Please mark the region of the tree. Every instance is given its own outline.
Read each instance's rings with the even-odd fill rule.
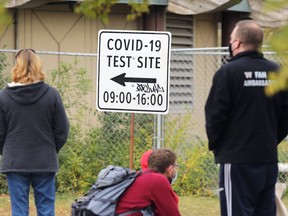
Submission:
[[[10,16],[6,8],[5,7],[6,0],[2,1],[0,3],[0,33],[6,24],[7,26]]]
[[[94,19],[98,18],[99,19],[104,23],[108,23],[109,21],[109,14],[111,10],[112,6],[118,2],[118,0],[86,0],[76,6],[75,11],[77,13],[83,14],[89,18]],[[130,14],[127,14],[127,20],[130,21],[134,20],[139,17],[144,13],[148,13],[149,11],[149,0],[145,0],[139,1],[135,0],[131,0],[128,4],[131,8]]]
[[[280,73],[276,74],[271,74],[269,75],[269,79],[273,80],[272,84],[266,88],[266,93],[270,96],[282,90],[284,90],[288,89],[288,61],[287,57],[288,47],[287,41],[288,33],[288,22],[287,24],[283,26],[273,30],[273,31],[269,40],[269,44],[272,50],[273,50],[277,53],[278,57],[282,60],[280,64],[281,64],[281,68]],[[265,0],[265,5],[267,10],[270,11],[278,11],[284,8],[287,10],[288,3],[287,0],[279,0],[276,2],[273,0]]]

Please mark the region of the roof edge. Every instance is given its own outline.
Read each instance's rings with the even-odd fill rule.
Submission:
[[[5,8],[33,8],[48,4],[49,3],[53,3],[58,2],[56,3],[63,2],[81,2],[84,0],[60,0],[54,1],[56,0],[9,0],[6,4]],[[158,5],[167,6],[168,4],[168,0],[150,0],[149,5]],[[118,0],[118,2],[116,3],[122,4],[126,4],[131,3],[131,0]],[[143,3],[143,0],[135,0],[132,2],[139,3]]]

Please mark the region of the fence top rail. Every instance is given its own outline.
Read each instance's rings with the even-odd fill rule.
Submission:
[[[171,49],[171,52],[174,53],[182,53],[189,54],[187,53],[193,54],[197,54],[216,55],[223,55],[228,54],[228,47],[212,47],[208,48],[187,48]],[[76,56],[83,56],[92,57],[96,57],[99,55],[96,53],[88,53],[68,52],[64,52],[46,51],[42,51],[36,50],[37,54],[56,55]],[[15,53],[15,54],[20,50],[6,49],[0,49],[0,53],[2,52],[11,53]],[[262,53],[267,54],[276,54],[276,52],[270,51],[265,51]]]
[[[218,50],[216,51],[221,50],[228,50],[228,47],[206,47],[204,48],[184,48],[172,49],[172,51],[177,51],[175,52],[180,51],[207,51]]]
[[[96,53],[84,53],[68,52],[62,52],[46,51],[40,51],[36,50],[36,53],[39,54],[55,55],[59,55],[76,56],[85,56],[92,57],[96,57],[99,55]],[[0,52],[17,53],[19,50],[4,49],[0,49]]]
[[[215,52],[207,51],[193,51],[195,50],[184,51],[176,50],[178,51],[171,50],[172,55],[173,54],[184,55],[193,55],[191,54],[196,55],[226,55],[230,53],[227,51],[221,51],[217,52],[213,51]]]

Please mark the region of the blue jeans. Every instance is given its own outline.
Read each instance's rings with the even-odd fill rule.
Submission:
[[[12,216],[29,216],[29,198],[30,184],[34,191],[35,204],[37,209],[37,216],[55,216],[55,172],[45,173],[17,173],[6,173],[11,201],[12,212]]]

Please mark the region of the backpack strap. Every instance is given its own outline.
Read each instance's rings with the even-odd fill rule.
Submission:
[[[144,215],[142,216],[154,216],[154,207],[150,206],[148,206],[148,207],[140,209],[137,209],[126,212],[120,214],[116,214],[113,216],[127,216],[134,213],[140,212]]]
[[[143,209],[139,209],[137,210],[133,210],[123,213],[115,215],[116,216],[126,216],[137,212],[141,212],[142,210]]]

